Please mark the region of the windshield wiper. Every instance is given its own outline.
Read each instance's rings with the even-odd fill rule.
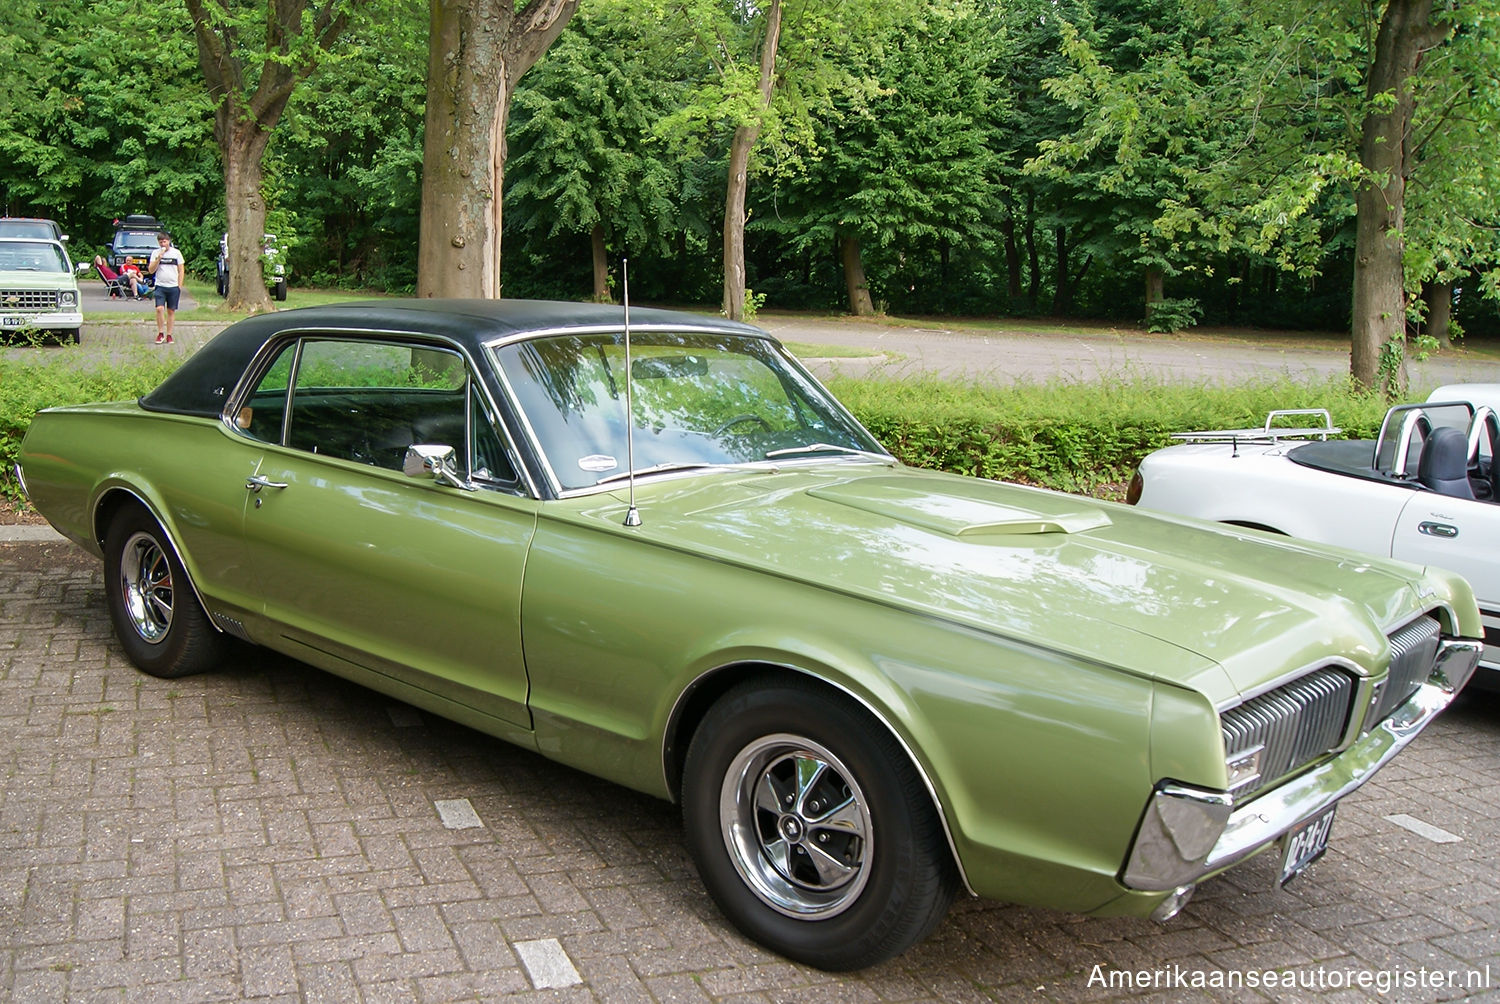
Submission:
[[[646,475],[671,471],[690,470],[711,467],[726,466],[702,462],[668,462],[629,471],[620,472],[598,479],[594,484],[599,485],[626,479],[632,476],[639,477]]]
[[[762,461],[744,462],[727,461],[723,462],[668,462],[624,472],[619,472],[596,480],[595,486],[627,479],[632,476],[639,477],[660,473],[707,469],[722,470],[749,470],[774,473],[778,470],[774,465],[768,465]]]
[[[765,454],[766,459],[774,459],[788,456],[830,452],[863,458],[891,465],[896,464],[893,457],[864,450],[826,443],[816,443],[798,447],[787,448],[770,451]]]

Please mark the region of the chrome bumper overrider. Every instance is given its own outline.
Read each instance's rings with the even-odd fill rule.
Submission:
[[[1364,784],[1433,720],[1470,678],[1484,648],[1478,641],[1446,640],[1440,644],[1432,675],[1407,701],[1327,763],[1261,794],[1237,810],[1227,793],[1164,782],[1153,794],[1120,879],[1127,888],[1149,892],[1178,890],[1246,858]]]

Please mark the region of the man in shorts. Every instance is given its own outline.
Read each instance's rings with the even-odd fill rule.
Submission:
[[[155,277],[154,298],[158,327],[156,344],[172,344],[175,312],[180,302],[181,285],[184,274],[185,259],[180,250],[172,246],[171,234],[162,231],[159,235],[159,249],[151,255],[147,271]]]

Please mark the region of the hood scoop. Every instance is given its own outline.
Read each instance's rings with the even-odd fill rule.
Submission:
[[[1110,518],[1103,510],[1071,497],[1029,491],[980,481],[952,481],[936,492],[930,480],[898,477],[873,477],[809,490],[807,495],[958,538],[1008,537],[1058,533],[1077,533],[1110,525]],[[1000,493],[1025,494],[1026,508],[1004,504],[989,497]]]

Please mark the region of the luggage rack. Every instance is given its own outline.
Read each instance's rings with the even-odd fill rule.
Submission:
[[[1326,408],[1274,410],[1270,412],[1263,427],[1233,430],[1198,431],[1172,434],[1172,439],[1198,443],[1253,443],[1274,445],[1283,440],[1327,440],[1330,436],[1340,434],[1342,429],[1332,425],[1331,415]],[[1322,418],[1322,425],[1288,426],[1274,425],[1278,420],[1298,416],[1313,416]]]

